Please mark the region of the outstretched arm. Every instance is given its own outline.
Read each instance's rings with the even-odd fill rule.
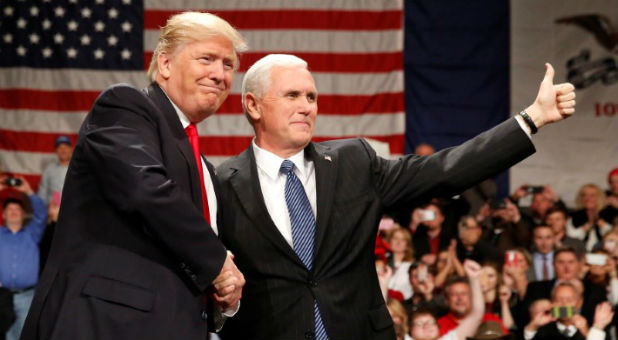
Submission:
[[[471,260],[466,260],[464,263],[464,268],[468,277],[470,282],[470,286],[472,302],[472,307],[470,312],[460,323],[455,330],[456,331],[457,339],[466,339],[467,337],[471,337],[476,333],[477,329],[481,322],[485,311],[485,305],[479,278],[481,267],[479,264]]]

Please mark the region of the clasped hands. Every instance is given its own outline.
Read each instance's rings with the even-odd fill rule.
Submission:
[[[219,275],[214,280],[212,283],[213,289],[209,294],[213,301],[225,312],[236,307],[242,295],[242,289],[245,284],[245,279],[243,275],[236,266],[233,260],[234,256],[229,252]]]

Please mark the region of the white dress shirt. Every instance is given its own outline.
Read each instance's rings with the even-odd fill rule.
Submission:
[[[257,146],[254,139],[252,145],[256,161],[259,181],[263,198],[269,214],[272,220],[288,244],[293,248],[293,243],[290,218],[285,198],[285,186],[287,175],[283,174],[279,170],[284,159],[272,153]],[[294,172],[302,184],[309,200],[314,216],[316,216],[316,192],[315,169],[313,161],[307,160],[304,156],[304,150],[288,158],[295,165]]]

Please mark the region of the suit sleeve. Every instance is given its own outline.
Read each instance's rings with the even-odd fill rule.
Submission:
[[[99,97],[82,132],[85,136],[84,149],[105,198],[118,209],[143,225],[135,228],[146,228],[149,233],[162,242],[179,263],[184,263],[192,270],[192,278],[200,290],[205,290],[220,271],[226,256],[226,251],[211,228],[206,223],[200,211],[196,208],[186,192],[180,189],[174,181],[168,177],[160,147],[165,141],[160,140],[156,122],[148,111],[152,109],[143,95],[138,91],[129,87],[114,87]]]
[[[375,186],[378,193],[382,198],[384,207],[410,206],[424,200],[436,197],[450,197],[459,193],[481,181],[506,169],[532,154],[535,150],[532,143],[515,119],[508,120],[458,146],[442,150],[430,156],[422,157],[415,155],[409,155],[397,160],[386,160],[376,156],[374,151],[363,141],[370,155]]]

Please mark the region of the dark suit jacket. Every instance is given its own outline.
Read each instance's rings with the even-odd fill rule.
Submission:
[[[317,198],[317,211],[314,260],[312,271],[307,271],[293,250],[286,242],[270,218],[261,192],[254,155],[251,147],[237,157],[222,164],[217,170],[227,208],[220,234],[224,243],[235,255],[235,261],[247,279],[240,310],[236,316],[228,320],[222,334],[225,338],[311,338],[313,327],[313,300],[317,300],[330,339],[346,339],[395,338],[392,322],[380,292],[374,261],[374,247],[379,219],[384,208],[408,207],[432,197],[450,197],[487,177],[503,170],[532,153],[535,148],[514,119],[508,121],[456,148],[447,149],[428,157],[406,156],[399,160],[386,160],[378,157],[364,140],[334,141],[307,145],[304,155],[314,161]]]
[[[161,89],[154,84],[143,92],[125,85],[111,87],[100,95],[82,125],[66,178],[59,217],[48,261],[40,279],[22,335],[24,339],[142,339],[205,338],[206,322],[200,297],[219,272],[226,257],[225,249],[204,219],[202,213],[200,181],[192,150],[175,110]]]
[[[568,337],[560,332],[557,327],[557,322],[552,322],[548,324],[539,328],[537,332],[533,338],[535,340],[584,340],[585,338],[581,332],[577,331],[572,337]]]

